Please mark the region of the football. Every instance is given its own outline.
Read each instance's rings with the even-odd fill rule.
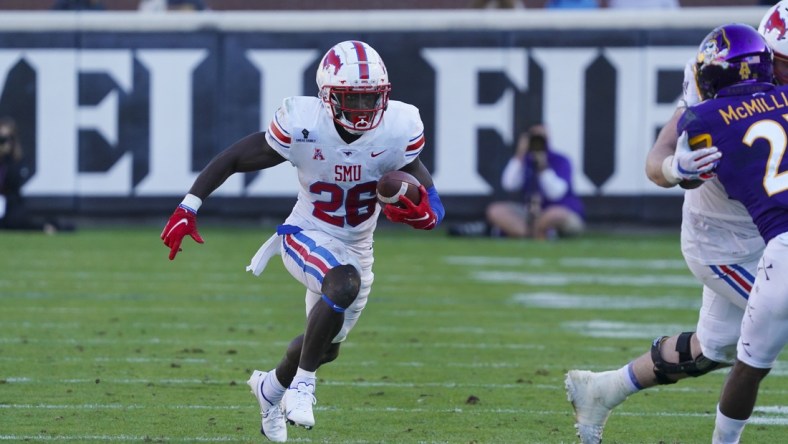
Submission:
[[[698,179],[696,180],[683,180],[679,182],[679,186],[684,189],[693,189],[697,188],[703,184],[705,180]],[[711,146],[711,139],[704,137],[700,137],[694,144],[690,144],[690,147],[693,151]]]
[[[412,202],[416,205],[420,203],[419,182],[413,175],[402,171],[396,170],[384,174],[378,181],[377,186],[377,196],[382,205],[391,204],[401,206],[399,202],[399,197],[404,195]]]

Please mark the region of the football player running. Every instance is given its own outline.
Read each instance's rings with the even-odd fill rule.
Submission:
[[[717,444],[738,443],[747,420],[753,411],[760,382],[769,372],[788,340],[788,210],[788,178],[784,173],[788,168],[788,158],[784,156],[788,143],[788,121],[784,108],[788,107],[788,85],[774,86],[773,79],[772,52],[764,38],[748,25],[730,24],[716,28],[704,39],[699,50],[695,77],[703,101],[687,109],[679,121],[678,130],[689,135],[690,146],[716,145],[723,155],[714,171],[730,197],[741,202],[750,214],[766,244],[746,306],[737,347],[736,359],[723,387],[718,406],[712,443]],[[728,114],[746,105],[759,105],[746,113]]]
[[[417,107],[389,99],[391,86],[386,68],[379,54],[369,45],[360,41],[344,41],[330,48],[318,65],[317,75],[318,97],[291,97],[284,99],[266,131],[252,134],[236,142],[214,158],[197,177],[188,193],[169,220],[161,234],[172,261],[180,250],[182,240],[187,234],[199,243],[203,243],[196,224],[197,213],[203,201],[232,174],[266,169],[287,161],[296,167],[300,187],[297,201],[290,215],[253,257],[247,270],[259,276],[272,256],[281,254],[285,269],[306,287],[306,326],[303,333],[291,341],[283,357],[274,370],[253,372],[248,383],[261,408],[262,420],[261,432],[271,441],[282,442],[288,440],[286,422],[309,429],[315,425],[312,407],[315,402],[316,371],[320,366],[337,358],[340,346],[356,323],[367,302],[373,280],[373,234],[380,210],[376,194],[376,182],[384,173],[395,170],[407,171],[419,180],[421,197],[418,205],[403,197],[400,206],[386,205],[383,211],[390,220],[407,224],[417,229],[432,230],[443,218],[444,210],[430,174],[418,157],[425,145],[424,130]]]
[[[568,397],[575,410],[577,433],[583,443],[601,443],[603,429],[611,411],[631,394],[658,385],[674,383],[684,378],[700,376],[716,369],[730,366],[734,359],[746,302],[754,283],[758,261],[766,245],[743,204],[730,198],[713,172],[720,154],[714,146],[691,151],[686,136],[679,138],[677,123],[687,107],[698,103],[700,98],[694,77],[694,58],[685,67],[684,96],[675,113],[662,129],[647,157],[646,172],[652,182],[666,188],[679,184],[685,188],[681,233],[682,253],[691,272],[703,283],[702,302],[696,332],[685,332],[656,338],[647,352],[617,370],[602,372],[574,370],[567,373],[566,386]],[[788,83],[788,39],[783,38],[788,17],[788,0],[784,0],[771,8],[763,18],[758,32],[764,36],[774,53],[774,69],[778,83]]]

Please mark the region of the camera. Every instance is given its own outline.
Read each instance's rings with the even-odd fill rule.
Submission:
[[[547,145],[546,136],[539,134],[531,134],[529,137],[529,141],[528,150],[535,153],[538,152],[543,152],[547,150]]]

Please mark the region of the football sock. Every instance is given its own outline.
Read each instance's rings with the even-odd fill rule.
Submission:
[[[313,386],[315,385],[316,377],[316,372],[307,371],[299,367],[296,374],[291,383],[290,388],[294,389],[298,387],[298,384],[302,382]]]
[[[262,392],[263,396],[272,406],[278,404],[281,400],[285,391],[285,387],[281,384],[276,376],[276,372],[275,369],[269,371],[264,380],[262,386]]]
[[[715,444],[723,444],[738,443],[744,428],[748,420],[740,420],[729,418],[720,412],[718,404],[712,443]]]
[[[627,395],[635,393],[643,389],[643,388],[638,381],[634,372],[634,369],[632,361],[625,366],[618,370],[620,378],[624,381],[624,385],[627,391]]]

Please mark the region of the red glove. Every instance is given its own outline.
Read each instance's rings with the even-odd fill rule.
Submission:
[[[204,241],[198,232],[196,222],[196,213],[188,209],[183,206],[179,206],[170,217],[160,236],[166,246],[170,248],[169,260],[173,260],[178,252],[182,250],[180,247],[183,239],[188,233],[196,242],[202,244]]]
[[[415,205],[412,201],[403,195],[399,197],[399,202],[405,206],[404,208],[390,204],[384,206],[383,211],[387,218],[393,222],[405,223],[417,229],[430,230],[436,226],[437,220],[436,216],[430,206],[427,192],[424,186],[419,185],[420,201],[419,205]]]

